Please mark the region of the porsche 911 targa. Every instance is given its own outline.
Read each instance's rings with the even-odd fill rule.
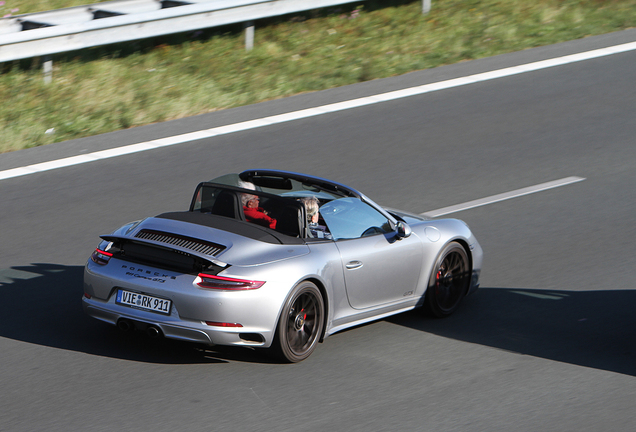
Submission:
[[[382,208],[357,190],[329,180],[296,173],[266,170],[250,170],[237,174],[230,174],[197,185],[189,210],[165,213],[127,224],[102,239],[85,266],[83,308],[88,315],[126,330],[142,330],[150,335],[208,344],[271,348],[285,361],[297,362],[309,357],[319,341],[338,331],[422,306],[434,317],[445,317],[454,312],[464,297],[478,288],[482,261],[482,249],[466,224],[456,219],[431,220],[421,216]]]

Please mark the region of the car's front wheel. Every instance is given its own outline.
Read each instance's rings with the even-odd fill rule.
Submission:
[[[462,246],[455,242],[450,242],[443,250],[440,254],[432,273],[426,294],[425,302],[426,308],[431,315],[441,318],[448,316],[454,312],[467,292],[470,279],[470,271],[468,258],[466,252]]]
[[[286,301],[279,319],[274,346],[281,358],[289,362],[298,362],[307,358],[314,350],[321,336],[324,323],[324,306],[322,294],[315,284],[305,281],[296,286]]]

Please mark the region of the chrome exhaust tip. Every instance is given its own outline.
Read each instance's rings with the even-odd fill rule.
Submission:
[[[120,330],[124,332],[128,332],[134,329],[134,324],[130,320],[121,318],[117,323],[117,328]]]
[[[155,339],[157,339],[161,337],[162,335],[162,333],[160,329],[154,326],[148,326],[146,332],[150,338]]]

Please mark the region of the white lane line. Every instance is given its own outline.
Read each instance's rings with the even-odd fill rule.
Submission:
[[[551,59],[526,64],[482,73],[375,95],[267,117],[164,138],[68,158],[6,170],[0,172],[0,180],[7,179],[99,160],[160,148],[242,131],[321,115],[364,106],[457,87],[548,68],[629,51],[636,50],[636,41],[623,44]]]
[[[423,213],[421,215],[429,217],[437,217],[494,203],[555,188],[567,185],[585,180],[585,178],[573,176],[528,187],[476,200]]]

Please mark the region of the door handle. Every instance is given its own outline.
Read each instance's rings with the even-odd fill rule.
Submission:
[[[351,270],[359,268],[363,266],[363,263],[359,261],[352,261],[348,263],[344,266],[348,269]]]

